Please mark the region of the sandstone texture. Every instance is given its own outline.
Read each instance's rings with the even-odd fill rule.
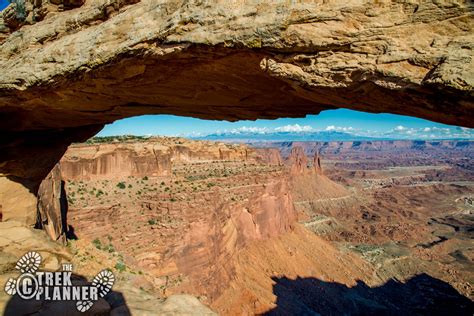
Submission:
[[[60,161],[61,178],[68,180],[120,179],[131,176],[136,177],[152,176],[157,177],[171,177],[172,164],[192,163],[194,161],[209,161],[222,160],[226,161],[255,162],[273,165],[282,165],[283,163],[278,148],[252,148],[248,146],[204,141],[192,141],[182,138],[153,137],[136,142],[93,144],[78,144],[70,146]]]
[[[67,202],[64,187],[64,182],[62,179],[59,165],[56,165],[47,177],[42,182],[38,191],[38,196],[37,227],[45,230],[48,235],[55,241],[61,238],[64,243],[65,241],[65,235],[63,234],[67,229],[66,225],[67,221],[66,215],[67,213]]]
[[[255,148],[254,150],[256,154],[256,161],[268,164],[279,165],[283,165],[283,161],[280,152],[277,148]]]
[[[118,277],[113,299],[107,298],[100,307],[114,314],[130,312],[141,316],[156,312],[181,315],[214,313],[206,305],[222,315],[249,314],[283,314],[342,313],[348,310],[386,314],[394,310],[426,312],[453,311],[457,314],[468,314],[474,307],[472,303],[472,222],[472,144],[464,141],[436,142],[286,142],[275,148],[263,148],[172,138],[148,138],[124,142],[108,139],[109,143],[73,145],[40,186],[40,217],[46,232],[30,229],[10,220],[0,225],[0,268],[5,267],[0,279],[12,274],[11,267],[16,255],[29,247],[40,250],[48,260],[48,267],[52,269],[65,259],[73,262],[76,272],[89,279],[103,267],[110,267]],[[61,178],[60,168],[64,162],[94,165],[113,163],[115,155],[128,163],[119,167],[111,164],[98,177],[90,167],[81,177]],[[47,240],[49,223],[55,229],[63,214],[58,202],[64,194],[68,200],[67,221],[68,247]],[[133,175],[135,163],[144,159],[159,169],[156,160],[164,160],[170,167],[169,172],[146,175],[152,169]],[[58,310],[62,306],[22,306],[33,311]],[[155,156],[149,148],[160,148],[166,155]],[[59,180],[64,181],[64,192],[60,190]],[[278,154],[278,147],[283,152],[284,159]],[[0,295],[0,303],[8,303]]]
[[[147,176],[170,176],[171,172],[171,157],[170,148],[157,143],[135,143],[133,144],[117,144],[81,145],[71,146],[63,157],[60,162],[61,173],[63,178],[69,180],[113,179],[121,179],[130,176],[142,177]]]
[[[473,77],[472,42],[472,3],[460,1],[431,1],[420,3],[382,1],[376,4],[363,4],[358,1],[343,1],[296,4],[265,2],[251,4],[244,2],[226,3],[143,0],[139,1],[88,1],[73,10],[47,13],[44,18],[33,25],[29,22],[8,36],[1,44],[0,64],[2,68],[0,105],[5,116],[2,122],[3,129],[19,131],[73,127],[109,122],[121,117],[146,113],[166,113],[216,119],[253,119],[260,117],[300,116],[333,107],[345,107],[374,112],[392,112],[418,116],[447,123],[471,126]],[[9,24],[10,6],[3,14]]]
[[[95,303],[89,312],[85,313],[76,312],[75,302],[59,301],[47,301],[23,300],[17,296],[10,297],[4,291],[0,291],[0,309],[3,315],[23,315],[27,314],[60,315],[155,315],[156,313],[166,315],[217,315],[196,298],[189,295],[171,295],[166,299],[137,290],[133,285],[117,278],[111,294]],[[62,263],[72,263],[74,271],[72,278],[72,284],[86,284],[109,263],[105,259],[99,262],[87,261],[87,268],[80,265],[84,260],[57,242],[51,241],[44,231],[28,228],[18,222],[12,221],[0,224],[0,282],[3,286],[10,277],[17,278],[20,273],[15,267],[17,260],[28,251],[36,251],[42,256],[41,270],[46,271],[56,271],[60,269]]]
[[[289,163],[291,169],[291,173],[294,175],[300,175],[305,173],[309,170],[307,170],[308,160],[304,152],[304,148],[300,146],[296,146],[292,148],[290,155],[288,159],[288,165]]]
[[[69,227],[77,238],[77,251],[82,254],[97,252],[91,245],[109,255],[100,254],[100,260],[113,260],[118,257],[132,271],[139,271],[139,277],[134,277],[134,285],[158,292],[165,296],[182,292],[196,295],[220,313],[233,314],[240,310],[251,314],[271,309],[275,298],[271,293],[271,276],[276,270],[286,274],[305,275],[308,265],[337,277],[318,263],[322,259],[321,254],[325,248],[324,258],[333,258],[338,251],[316,238],[296,223],[300,206],[294,201],[293,196],[311,201],[323,198],[350,195],[346,190],[323,175],[319,155],[315,155],[310,164],[302,146],[294,148],[290,157],[284,162],[276,148],[260,148],[203,141],[193,141],[180,138],[152,138],[134,142],[100,144],[106,148],[125,149],[132,162],[137,153],[133,150],[150,154],[145,148],[165,148],[171,155],[159,157],[170,161],[171,172],[164,174],[130,174],[130,168],[104,168],[108,171],[98,177],[70,178],[67,172],[63,172],[69,204],[67,220]],[[96,154],[97,144],[71,145],[60,163],[81,164],[82,158],[89,157],[92,165],[102,160],[102,154]],[[357,277],[371,282],[371,267],[351,256],[337,254],[338,258],[361,266],[362,271],[356,269],[352,277],[339,279],[350,285]],[[266,271],[252,281],[254,271]],[[254,256],[253,260],[240,260],[242,256]],[[251,271],[252,277],[244,277],[244,271]],[[263,248],[269,248],[269,253],[261,253]],[[260,261],[264,269],[254,264]]]
[[[5,177],[0,186],[0,194],[5,195],[16,183],[28,189],[21,193],[22,200],[33,200],[39,185],[72,142],[83,141],[98,132],[103,125],[124,117],[156,113],[229,120],[301,116],[339,107],[372,112],[388,112],[416,116],[441,122],[472,127],[473,94],[473,4],[467,1],[429,1],[421,3],[384,1],[369,5],[354,1],[295,3],[265,1],[257,4],[245,2],[127,1],[28,1],[22,14],[12,5],[2,11],[0,53],[0,130],[3,136],[1,142],[0,174]],[[1,201],[3,208],[10,208],[15,198],[8,196]],[[15,212],[29,212],[23,208],[16,208]]]
[[[69,233],[73,232],[81,240],[90,242],[97,238],[102,244],[110,243],[116,251],[123,254],[124,263],[154,277],[151,282],[156,287],[162,287],[164,294],[187,292],[196,295],[204,295],[209,303],[215,300],[234,276],[235,267],[232,258],[252,241],[271,239],[291,230],[297,218],[290,192],[289,177],[276,149],[255,149],[247,146],[188,140],[180,138],[154,138],[139,142],[102,144],[112,152],[124,148],[131,162],[136,158],[136,151],[150,153],[146,148],[166,148],[167,155],[158,157],[169,162],[170,173],[160,174],[148,169],[146,173],[132,174],[127,166],[119,168],[105,168],[106,172],[99,177],[72,177],[68,171],[62,171],[69,203],[67,218]],[[95,144],[70,147],[58,166],[62,168],[66,162],[72,166],[79,165],[87,156],[95,166],[104,156],[97,153]]]

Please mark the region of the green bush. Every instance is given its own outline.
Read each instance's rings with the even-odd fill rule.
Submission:
[[[120,272],[122,272],[126,270],[126,266],[122,261],[118,261],[115,266],[115,269]]]
[[[96,248],[100,250],[102,245],[101,246],[101,241],[97,238],[92,241],[92,242]]]
[[[15,4],[15,8],[16,18],[21,21],[24,21],[26,18],[27,17],[25,4],[25,0],[9,0],[9,2]]]
[[[156,221],[152,219],[150,220],[148,220],[148,224],[151,225],[157,224],[156,223]]]
[[[107,252],[111,253],[115,252],[115,249],[111,243],[109,245],[105,246],[103,250],[105,251],[109,251]]]
[[[125,189],[126,187],[125,183],[123,182],[119,182],[117,185],[117,187],[121,189]]]

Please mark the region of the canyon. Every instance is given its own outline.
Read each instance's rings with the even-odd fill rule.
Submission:
[[[412,3],[404,1],[378,2],[370,6],[356,1],[319,1],[304,3],[248,3],[244,1],[229,3],[142,0],[138,1],[107,0],[95,1],[40,1],[26,0],[20,9],[13,3],[0,13],[0,130],[3,136],[0,142],[0,195],[1,207],[17,214],[16,218],[31,227],[35,219],[28,216],[35,208],[38,187],[72,142],[81,142],[93,136],[106,124],[122,118],[145,114],[170,114],[210,119],[235,120],[302,116],[341,107],[377,113],[384,112],[410,115],[450,124],[472,127],[473,96],[472,53],[473,33],[473,3],[466,1]]]
[[[408,313],[418,308],[427,313],[472,314],[472,142],[458,141],[282,143],[243,145],[197,142],[177,138],[112,140],[89,139],[106,125],[122,118],[146,114],[168,114],[229,121],[302,116],[340,107],[370,112],[403,114],[473,128],[473,4],[469,1],[379,1],[370,5],[356,1],[315,1],[310,3],[234,2],[127,0],[25,0],[12,3],[0,12],[0,209],[0,281],[13,277],[16,258],[28,250],[40,250],[48,269],[57,269],[63,261],[72,261],[81,276],[90,277],[105,265],[118,273],[117,290],[109,301],[101,300],[95,313],[181,313],[220,314],[250,313],[287,314],[342,313],[346,307],[357,313]],[[65,307],[44,303],[20,306],[27,313],[51,313]],[[7,315],[18,302],[1,293],[0,304]]]
[[[351,305],[355,314],[412,312],[416,309],[425,313],[454,310],[460,315],[473,313],[473,255],[472,240],[474,179],[471,166],[474,149],[472,142],[454,141],[423,144],[413,141],[351,143],[300,142],[268,143],[253,146],[162,137],[135,139],[98,139],[71,145],[64,156],[39,187],[40,222],[51,243],[45,235],[39,240],[57,250],[41,249],[53,267],[66,259],[73,263],[78,273],[89,278],[105,266],[116,273],[119,283],[113,288],[123,296],[127,304],[114,307],[109,296],[102,306],[111,311],[125,308],[134,314],[145,314],[166,304],[182,315],[189,306],[203,314],[216,312],[223,315],[245,314],[340,313]],[[15,257],[4,255],[2,280],[11,273],[8,263]],[[45,247],[24,239],[16,244],[24,247]],[[12,252],[11,247],[3,250],[5,254]]]

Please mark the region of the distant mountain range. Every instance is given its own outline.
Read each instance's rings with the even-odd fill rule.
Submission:
[[[298,132],[291,132],[275,131],[262,133],[260,132],[254,132],[241,131],[237,132],[231,132],[215,133],[203,136],[192,136],[188,138],[200,140],[206,140],[221,141],[241,143],[266,142],[302,141],[354,141],[383,140],[396,140],[407,139],[407,138],[387,136],[388,137],[375,137],[355,135],[354,134],[338,131],[320,131]]]
[[[348,133],[336,131],[313,131],[309,132],[269,132],[265,133],[245,132],[237,132],[239,133],[231,132],[209,134],[205,136],[191,137],[195,139],[206,140],[220,140],[236,142],[247,142],[264,141],[268,142],[279,141],[335,141],[339,140],[342,141],[370,140],[375,138],[353,135]]]

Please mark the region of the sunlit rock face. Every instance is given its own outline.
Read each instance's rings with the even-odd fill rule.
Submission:
[[[84,140],[93,135],[106,123],[133,115],[159,113],[228,120],[287,117],[294,117],[318,113],[322,110],[341,107],[372,112],[388,112],[416,116],[441,122],[472,127],[473,92],[473,5],[469,2],[446,3],[434,1],[421,3],[392,2],[364,5],[357,1],[339,1],[304,4],[277,4],[270,2],[252,4],[248,2],[216,3],[173,1],[57,1],[57,10],[47,2],[34,10],[43,14],[39,19],[27,19],[20,23],[12,20],[11,8],[2,13],[0,44],[0,131],[3,135],[0,150],[7,153],[0,158],[0,174],[26,188],[23,197],[33,199],[41,180],[46,176],[71,142]],[[0,183],[2,209],[12,206],[7,184]],[[19,209],[8,212],[24,212]]]
[[[304,152],[303,147],[299,146],[295,146],[297,147],[292,148],[289,158],[288,157],[288,162],[290,166],[291,173],[294,175],[300,175],[305,173],[309,170],[307,170],[308,160]]]
[[[70,147],[60,162],[63,179],[72,180],[113,179],[123,179],[129,176],[143,177],[148,176],[170,176],[171,172],[171,157],[170,148],[158,144],[146,143],[136,143],[132,144],[111,144],[89,145],[78,145]]]
[[[84,144],[71,146],[53,171],[61,170],[65,192],[69,200],[66,231],[58,233],[74,234],[77,238],[91,242],[95,239],[106,240],[110,237],[117,241],[115,246],[122,252],[127,263],[153,274],[160,282],[170,277],[175,279],[187,276],[169,291],[176,293],[184,291],[198,295],[204,293],[210,301],[216,299],[234,276],[235,264],[233,260],[237,253],[252,242],[270,239],[292,231],[296,222],[297,216],[292,199],[288,174],[276,149],[255,149],[247,146],[203,141],[195,141],[178,138],[152,138],[144,141],[100,144]],[[66,219],[53,196],[46,189],[51,188],[54,171],[41,184],[42,217]],[[148,160],[147,169],[137,173],[137,163]],[[43,216],[49,205],[56,206],[56,212]],[[48,233],[52,238],[57,231],[50,232],[45,224]],[[48,204],[47,198],[52,198],[52,202]],[[166,154],[158,155],[159,151]]]
[[[283,161],[279,151],[277,148],[256,148],[255,151],[257,154],[257,161],[258,161],[269,164],[276,165],[283,165]]]
[[[55,241],[58,240],[65,241],[66,222],[67,202],[64,187],[64,182],[61,176],[61,170],[57,164],[43,181],[42,181],[38,191],[38,210],[37,227],[44,229],[50,238]]]

